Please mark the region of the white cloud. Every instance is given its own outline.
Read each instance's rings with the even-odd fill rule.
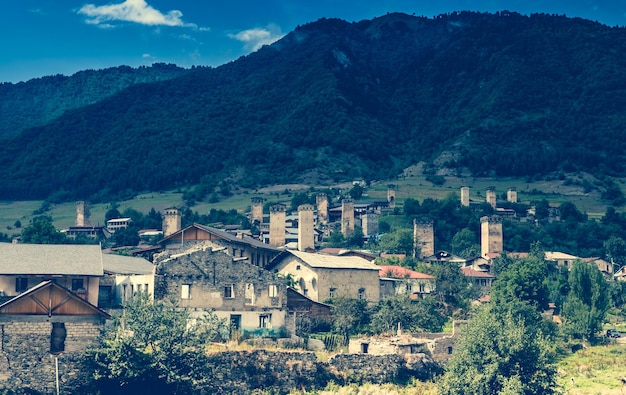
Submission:
[[[93,4],[87,4],[78,10],[78,13],[88,16],[87,23],[98,25],[113,21],[122,21],[154,26],[160,25],[169,26],[197,27],[196,25],[183,22],[182,18],[183,14],[178,10],[171,10],[165,14],[148,5],[145,0],[127,0],[118,4],[112,4],[101,6],[97,6]]]
[[[266,28],[256,28],[245,30],[235,34],[228,34],[229,37],[240,41],[244,43],[244,48],[249,51],[255,51],[259,49],[264,45],[269,45],[282,38],[284,35],[279,27],[275,25],[270,25]]]

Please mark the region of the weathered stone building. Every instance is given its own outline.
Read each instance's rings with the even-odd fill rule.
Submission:
[[[289,332],[286,321],[287,309],[287,287],[285,281],[274,273],[251,264],[245,259],[236,259],[222,251],[209,248],[190,250],[177,254],[165,253],[155,257],[156,271],[154,296],[157,301],[173,298],[178,301],[180,307],[190,309],[201,315],[203,310],[213,310],[218,317],[228,319],[232,329],[246,333],[266,336]]]
[[[379,273],[381,290],[380,295],[381,299],[398,295],[406,295],[407,298],[420,298],[435,291],[436,287],[436,278],[430,275],[414,271],[400,266],[388,265],[379,265]]]

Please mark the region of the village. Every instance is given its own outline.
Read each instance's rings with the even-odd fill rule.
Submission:
[[[123,256],[96,245],[55,245],[12,243],[0,243],[0,320],[2,347],[0,351],[0,387],[8,388],[19,384],[46,392],[54,385],[54,372],[61,360],[63,381],[71,383],[73,359],[98,342],[106,325],[123,311],[125,304],[139,294],[146,294],[150,300],[176,300],[178,307],[191,311],[191,317],[200,317],[210,311],[229,324],[231,339],[297,339],[298,327],[304,319],[332,325],[333,313],[328,301],[337,297],[352,298],[375,304],[391,296],[416,300],[432,297],[437,288],[436,277],[386,262],[390,254],[338,248],[323,248],[322,240],[335,230],[348,239],[359,227],[366,238],[378,235],[378,218],[393,210],[396,204],[394,185],[389,185],[386,201],[357,203],[346,197],[333,207],[326,193],[317,193],[316,204],[299,205],[296,214],[288,216],[286,205],[271,205],[268,216],[263,213],[264,198],[251,197],[250,222],[261,230],[258,236],[235,226],[219,228],[200,224],[181,227],[181,209],[171,207],[164,211],[162,229],[143,230],[141,234],[159,237],[158,243],[137,248]],[[481,255],[467,260],[436,248],[432,218],[413,219],[413,258],[430,265],[456,266],[480,292],[473,304],[490,303],[489,291],[496,277],[491,271],[492,260],[503,254],[503,221],[513,220],[515,212],[497,207],[495,189],[489,188],[484,195],[496,214],[480,217]],[[452,354],[459,335],[469,322],[460,320],[453,323],[451,333],[409,333],[399,326],[387,336],[360,336],[351,338],[343,352],[369,356],[396,355],[408,364],[412,356],[443,364]],[[88,202],[76,203],[76,225],[64,230],[68,236],[110,234],[129,225],[130,218],[111,218],[105,227],[91,226]],[[570,269],[576,260],[592,262],[607,279],[626,280],[624,266],[614,273],[614,265],[600,258],[578,257],[555,251],[545,253],[545,263]],[[459,205],[467,207],[481,202],[470,201],[468,187],[462,187]],[[324,342],[306,339],[309,349],[324,349]],[[512,188],[506,194],[508,202],[517,202],[517,192]],[[556,322],[560,321],[552,306],[545,314]],[[508,252],[518,258],[529,252]]]

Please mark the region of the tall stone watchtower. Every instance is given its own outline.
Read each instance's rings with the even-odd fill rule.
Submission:
[[[298,206],[298,250],[300,251],[315,250],[314,239],[314,209],[313,205],[307,204]]]
[[[286,206],[283,204],[275,204],[270,207],[270,230],[269,235],[270,241],[270,245],[277,247],[281,247],[285,245],[286,210]]]
[[[462,206],[469,207],[470,205],[470,188],[466,186],[462,187],[461,188],[461,204]]]
[[[488,187],[486,191],[486,202],[490,205],[491,205],[494,210],[496,209],[496,196],[495,187]]]
[[[253,224],[263,224],[263,207],[264,199],[260,197],[251,197],[251,213],[250,222]]]
[[[507,201],[511,203],[517,203],[518,201],[517,196],[517,192],[515,187],[512,187],[508,189],[507,194]]]
[[[388,206],[390,209],[394,209],[396,205],[396,187],[394,184],[390,184],[386,187],[388,187],[387,192],[387,196]]]
[[[434,247],[434,223],[432,219],[425,217],[420,218],[415,218],[413,222],[414,230],[414,237],[413,239],[414,243],[413,258],[419,258],[434,255],[435,252]]]
[[[81,227],[90,226],[90,208],[88,203],[84,201],[77,201],[76,204],[76,226]]]
[[[488,253],[501,253],[503,249],[502,217],[497,215],[492,215],[490,216],[484,216],[480,218],[481,224],[481,256],[485,257]]]
[[[318,224],[328,224],[328,197],[326,193],[321,192],[316,195],[316,202],[318,217]]]
[[[342,200],[342,211],[341,228],[344,238],[348,238],[353,234],[355,227],[354,204],[352,199],[346,199],[348,198]]]
[[[162,227],[164,238],[180,230],[182,226],[182,217],[179,208],[172,207],[165,209],[163,218]]]

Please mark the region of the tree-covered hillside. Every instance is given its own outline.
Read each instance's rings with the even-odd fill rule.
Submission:
[[[153,66],[134,68],[123,66],[99,70],[85,70],[70,76],[57,75],[34,79],[16,84],[8,83],[0,83],[0,137],[14,137],[26,129],[44,124],[60,116],[66,111],[92,104],[112,95],[132,85],[140,83],[149,83],[174,78],[183,74],[188,70],[169,64],[153,64]]]
[[[430,18],[393,14],[355,24],[329,18],[302,26],[271,46],[218,68],[193,70],[178,78],[149,84],[135,85],[97,103],[67,112],[44,126],[31,129],[1,143],[0,198],[43,198],[60,191],[70,197],[89,198],[127,191],[157,190],[201,182],[209,190],[226,177],[248,187],[311,177],[321,180],[358,177],[369,179],[391,177],[409,165],[421,160],[451,167],[466,167],[476,176],[489,174],[521,176],[582,169],[600,174],[624,175],[625,139],[621,139],[626,120],[626,30],[579,19],[545,15],[523,16],[513,13],[484,14],[465,12]],[[435,160],[447,152],[445,163]]]

